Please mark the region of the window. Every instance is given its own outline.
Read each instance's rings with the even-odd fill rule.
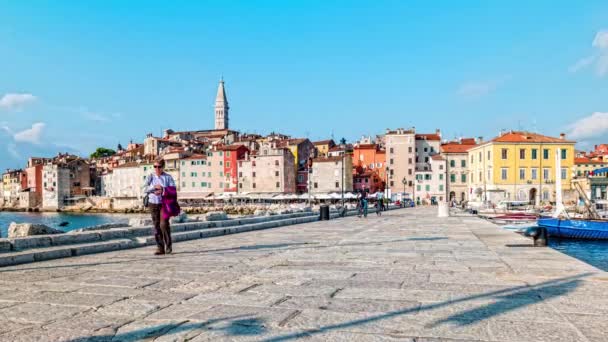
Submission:
[[[536,149],[532,149],[531,152],[531,158],[532,160],[536,160],[537,158],[537,154],[538,150]]]
[[[220,182],[219,185],[220,188],[224,188],[224,183],[222,182]]]
[[[219,165],[222,166],[223,166],[223,161],[219,161]],[[241,164],[240,162],[239,164]]]
[[[478,180],[480,183],[482,180],[482,173],[480,170],[478,177],[479,175]]]
[[[220,173],[220,177],[224,177],[224,175],[222,171],[220,171],[219,175]]]
[[[185,172],[182,172],[182,177],[185,177]]]
[[[252,183],[252,188],[256,188],[256,183]]]
[[[314,188],[318,188],[318,184],[316,181],[314,184]]]
[[[442,164],[440,165],[439,166],[439,170],[443,170],[444,168]]]
[[[564,160],[567,158],[567,150],[565,149],[561,149],[561,159]]]
[[[275,160],[275,166],[279,166],[279,161],[277,160]]]
[[[412,164],[412,158],[408,158],[408,164]]]
[[[207,162],[206,162],[208,166],[211,166],[211,161]],[[205,165],[205,161],[203,161],[203,165]]]
[[[501,150],[501,158],[504,160],[508,159],[508,150],[504,148],[502,149]]]
[[[479,152],[479,162],[483,161],[482,160],[482,152]]]
[[[412,146],[408,147],[408,152],[411,153],[412,153],[412,147],[410,147]]]
[[[219,153],[220,158],[222,155],[223,157],[223,153],[221,150]]]
[[[428,148],[426,147],[425,146],[423,150],[425,151],[423,152],[428,152]]]
[[[197,183],[193,182],[192,183],[192,187],[193,187],[197,186],[195,184]]]
[[[521,180],[525,180],[526,176],[526,172],[525,168],[520,168],[519,171],[519,179]]]
[[[561,171],[561,179],[563,180],[567,179],[567,168],[562,168]],[[566,150],[561,150],[564,151]]]
[[[488,170],[487,173],[487,181],[490,181],[491,179],[491,170]]]
[[[549,160],[549,149],[543,149],[543,159],[547,160],[548,158]]]
[[[461,181],[462,183],[466,183],[466,178],[467,178],[466,174],[461,174]]]
[[[444,190],[444,186],[443,185],[439,185],[439,191],[443,191]]]
[[[276,182],[276,188],[280,188],[280,182]]]
[[[425,189],[427,192],[430,191],[430,185],[426,185],[425,188]]]
[[[544,168],[543,171],[543,179],[548,180],[550,179],[550,169],[548,168]]]
[[[543,191],[543,196],[542,196],[545,201],[549,200],[549,192],[546,190]]]
[[[491,158],[491,152],[489,151],[487,151],[487,160],[490,160]]]
[[[201,182],[201,187],[206,187],[206,183],[205,182]]]
[[[417,155],[415,159],[416,161],[417,164],[419,162],[419,158]]]
[[[226,173],[226,178],[228,178],[228,180],[231,176],[231,174],[230,173]]]
[[[390,162],[390,164],[393,165],[394,163],[394,161],[391,157]]]
[[[456,181],[456,176],[455,174],[451,174],[450,177],[450,182],[455,183]]]
[[[456,163],[455,160],[450,160],[450,167],[455,167]]]
[[[526,150],[524,149],[520,149],[520,159],[522,159],[522,160],[526,158]]]
[[[430,148],[430,152],[433,153],[434,151],[434,147],[431,146]]]
[[[534,168],[532,168],[531,171],[531,178],[532,180],[536,180],[538,175],[537,176],[538,172],[538,169]]]
[[[501,168],[501,180],[507,180],[508,174],[508,169],[506,168]]]
[[[238,177],[242,178],[242,172],[239,172],[238,175]]]
[[[207,183],[207,187],[210,188],[212,187],[212,183]]]
[[[410,169],[412,168],[408,169],[408,175],[412,175],[412,169]]]
[[[298,175],[297,179],[298,183],[303,183],[304,181],[304,176],[302,175]]]
[[[339,188],[339,182],[335,182],[335,187],[338,188]]]
[[[239,188],[242,189],[242,183],[239,183]]]
[[[230,151],[226,151],[226,157],[230,157],[231,156],[231,152]]]
[[[227,163],[226,161],[226,167],[229,168],[230,168],[230,164],[232,164],[228,161]],[[255,166],[255,162],[253,162],[253,166]]]
[[[394,186],[394,181],[391,180],[390,182],[390,186]]]
[[[279,177],[279,171],[275,171],[275,176],[278,177]]]
[[[252,172],[252,177],[255,178],[256,176],[256,172]]]
[[[208,172],[207,176],[209,177],[213,177],[212,176],[211,172]]]
[[[466,167],[466,161],[467,160],[463,159],[461,161],[461,167],[464,167],[462,168]]]
[[[416,187],[417,191],[421,191],[421,185],[417,185]]]
[[[439,180],[443,180],[443,174],[439,174]]]
[[[389,153],[392,153],[390,154],[394,153],[394,149],[392,147],[389,149]]]
[[[186,187],[186,183],[184,182],[182,182],[182,187],[185,188]]]

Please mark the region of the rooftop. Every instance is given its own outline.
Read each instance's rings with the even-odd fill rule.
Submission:
[[[558,138],[542,135],[537,133],[522,131],[508,131],[495,138],[491,140],[491,142],[508,143],[575,143],[574,141],[570,141],[565,139],[565,134]]]
[[[590,159],[590,158],[583,157],[581,158],[575,158],[574,163],[577,164],[608,164],[607,162],[599,161]]]

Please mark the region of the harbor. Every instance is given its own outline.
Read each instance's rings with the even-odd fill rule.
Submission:
[[[173,255],[158,258],[151,255],[152,247],[134,249],[0,268],[0,339],[15,341],[80,341],[86,339],[132,341],[147,339],[167,340],[286,341],[303,339],[314,341],[341,340],[388,340],[419,341],[444,339],[475,341],[603,341],[608,332],[601,320],[607,313],[608,273],[553,249],[532,247],[530,240],[474,216],[464,214],[438,219],[436,208],[419,207],[388,211],[379,217],[337,219],[185,242],[175,244]]]

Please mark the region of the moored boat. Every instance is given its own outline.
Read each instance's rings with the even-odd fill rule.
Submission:
[[[540,218],[538,221],[538,225],[547,229],[550,236],[575,239],[595,239],[608,240],[608,220],[582,219]]]

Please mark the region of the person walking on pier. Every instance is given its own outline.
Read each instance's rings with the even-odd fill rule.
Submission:
[[[154,162],[154,172],[147,177],[145,193],[149,195],[148,205],[154,226],[157,249],[154,255],[172,254],[172,243],[169,219],[171,216],[175,216],[174,209],[168,209],[168,205],[172,205],[166,201],[171,197],[174,201],[174,205],[177,206],[176,189],[175,182],[171,175],[164,172],[165,161],[161,159]],[[167,210],[173,211],[168,214]]]

